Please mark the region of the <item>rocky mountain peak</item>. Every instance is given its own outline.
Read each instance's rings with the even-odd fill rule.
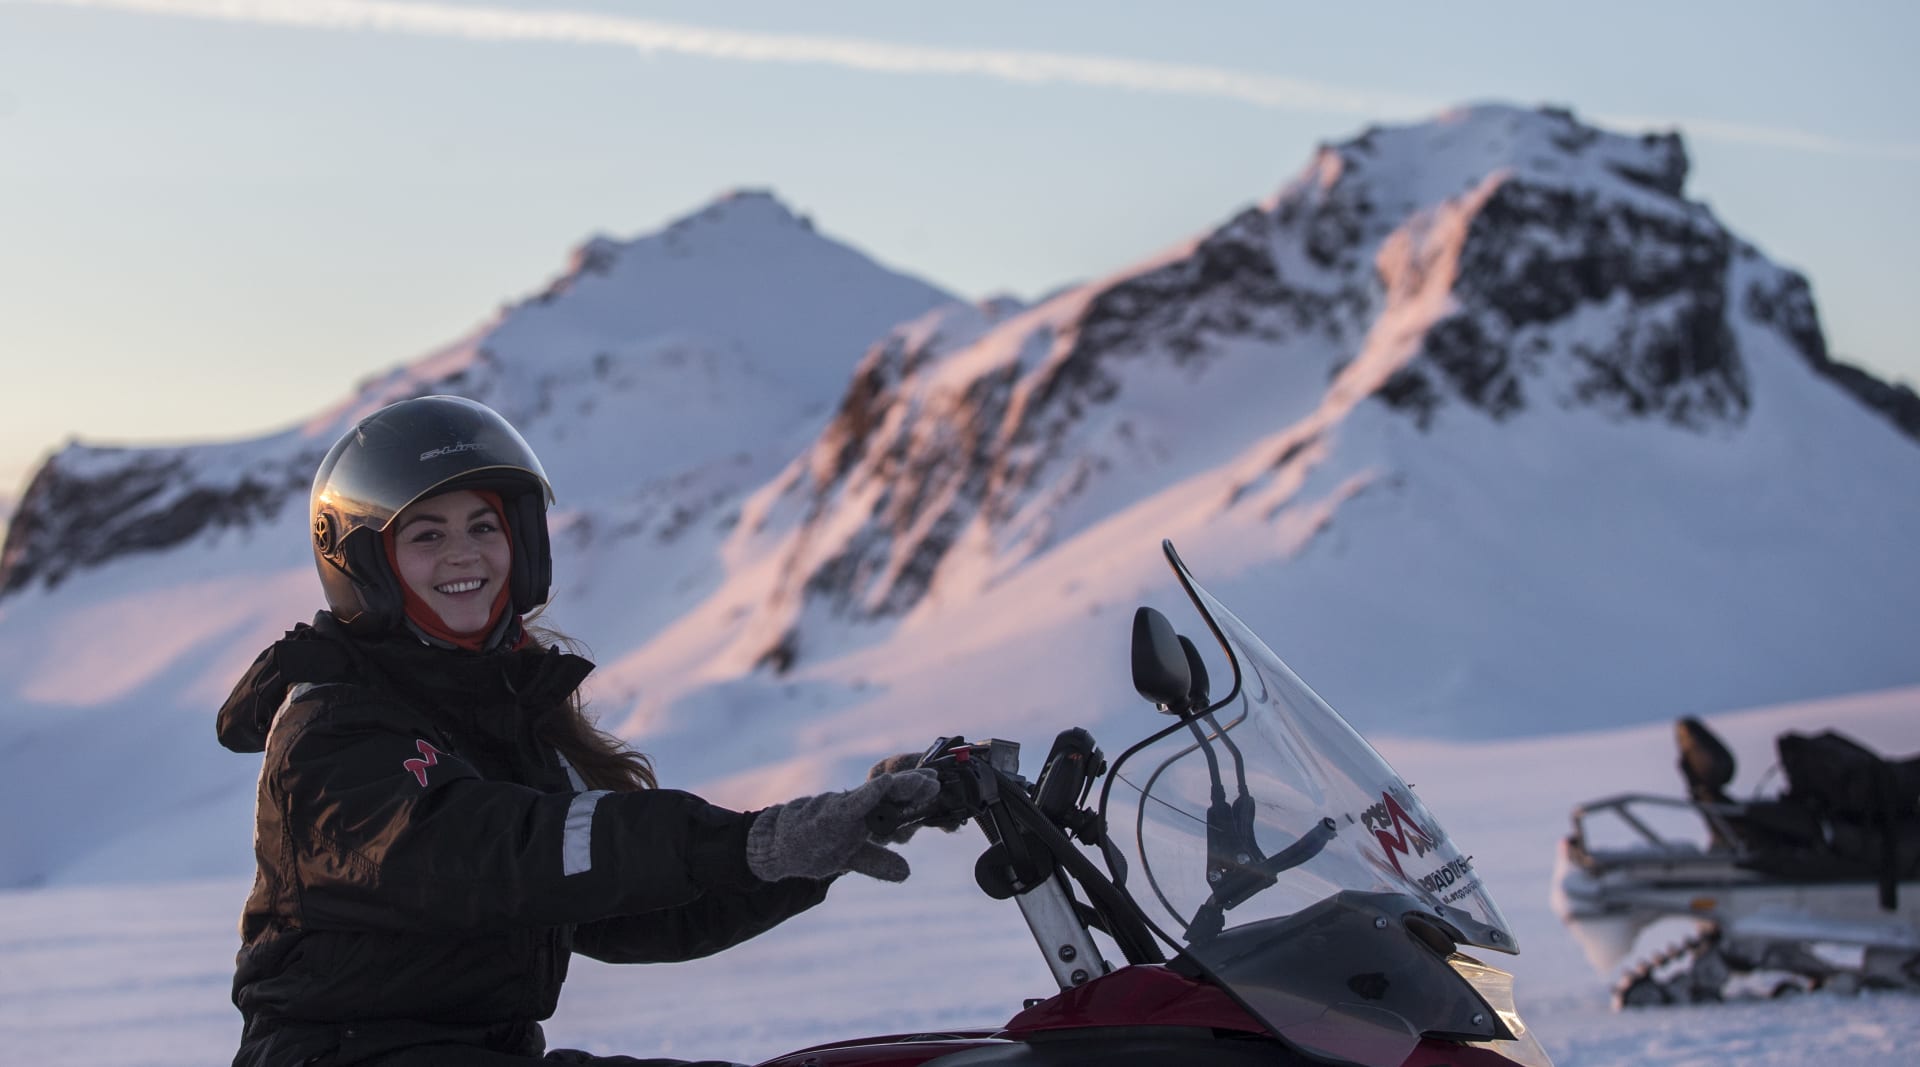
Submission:
[[[1739,425],[1751,404],[1748,367],[1733,334],[1736,320],[1752,320],[1778,333],[1808,365],[1919,440],[1920,404],[1908,388],[1887,385],[1830,358],[1804,277],[1771,264],[1728,231],[1706,206],[1684,197],[1689,161],[1677,133],[1618,134],[1587,126],[1565,110],[1486,105],[1451,112],[1430,123],[1370,130],[1321,154],[1304,174],[1268,205],[1282,225],[1302,218],[1303,242],[1314,261],[1352,271],[1373,247],[1392,249],[1391,235],[1428,233],[1435,217],[1470,201],[1470,219],[1455,249],[1449,249],[1452,308],[1428,322],[1423,348],[1380,388],[1379,397],[1429,426],[1447,395],[1497,419],[1535,403],[1602,407],[1624,417],[1652,417],[1698,430]]]
[[[1321,149],[1279,193],[1188,243],[983,329],[900,333],[869,352],[829,429],[779,486],[789,504],[764,510],[789,517],[778,593],[766,604],[741,656],[788,669],[808,651],[798,620],[837,616],[861,622],[912,613],[937,585],[950,600],[986,586],[1098,520],[1119,496],[1139,500],[1209,465],[1232,462],[1245,468],[1221,506],[1258,498],[1275,515],[1356,405],[1375,400],[1429,434],[1451,421],[1505,422],[1537,409],[1652,422],[1687,433],[1736,434],[1752,406],[1751,331],[1769,333],[1818,370],[1828,359],[1803,278],[1769,264],[1685,193],[1688,157],[1677,134],[1621,135],[1586,125],[1565,110],[1481,105],[1408,126],[1378,127]],[[1874,410],[1912,409],[1885,387],[1853,390]]]
[[[1527,182],[1623,193],[1622,185],[1674,200],[1682,198],[1690,164],[1681,138],[1675,132],[1616,133],[1585,124],[1567,110],[1552,107],[1530,110],[1508,105],[1486,104],[1452,110],[1428,121],[1394,126],[1373,126],[1346,141],[1324,147],[1289,191],[1308,186],[1327,187],[1356,176],[1399,195],[1402,204],[1415,207],[1443,199],[1475,185],[1491,174],[1502,173]]]
[[[1397,305],[1417,317],[1421,342],[1380,385],[1379,397],[1428,426],[1449,400],[1498,419],[1536,403],[1604,406],[1622,415],[1653,416],[1697,428],[1738,423],[1749,401],[1747,379],[1726,319],[1726,284],[1737,244],[1705,206],[1684,199],[1687,155],[1677,134],[1628,136],[1589,127],[1564,110],[1485,105],[1451,112],[1425,124],[1371,129],[1321,153],[1307,171],[1266,206],[1282,229],[1293,231],[1310,261],[1354,278],[1370,271],[1386,299],[1379,314]],[[1443,302],[1417,295],[1403,283],[1410,269],[1417,279],[1437,272],[1446,282]]]

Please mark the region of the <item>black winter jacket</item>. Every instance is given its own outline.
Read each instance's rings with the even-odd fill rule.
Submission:
[[[236,752],[264,752],[255,822],[256,879],[242,918],[233,997],[246,1022],[236,1067],[359,1063],[407,1046],[462,1044],[537,1056],[544,1044],[537,1021],[551,1016],[573,950],[610,962],[654,962],[698,958],[751,937],[822,900],[828,883],[797,879],[767,884],[746,869],[744,839],[753,819],[677,791],[610,792],[586,790],[555,750],[535,740],[539,717],[555,713],[592,668],[586,660],[551,649],[477,655],[428,647],[410,639],[360,641],[324,612],[263,652],[220,710],[218,738]]]

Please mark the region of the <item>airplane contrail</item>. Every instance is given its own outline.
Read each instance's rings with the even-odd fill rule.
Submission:
[[[972,76],[1028,84],[1060,84],[1231,100],[1267,109],[1384,119],[1413,118],[1447,109],[1447,101],[1357,89],[1223,68],[1039,51],[947,48],[852,38],[718,29],[616,15],[371,0],[4,0],[19,3],[340,31],[366,31],[491,41],[540,41],[628,47],[646,54],[669,53],[740,62],[813,64],[880,73]],[[1833,155],[1908,160],[1920,159],[1920,145],[1845,140],[1803,130],[1674,117],[1602,117],[1595,121],[1633,129],[1678,126],[1698,138]]]

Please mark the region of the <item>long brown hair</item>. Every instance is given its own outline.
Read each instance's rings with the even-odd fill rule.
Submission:
[[[600,729],[586,713],[585,700],[576,689],[568,698],[563,708],[541,717],[537,732],[538,739],[556,748],[590,788],[626,792],[657,788],[657,780],[649,757],[629,747],[620,739]],[[569,652],[585,653],[584,645],[568,635],[544,625],[536,626],[529,619],[522,622],[532,642],[549,647],[557,645]]]

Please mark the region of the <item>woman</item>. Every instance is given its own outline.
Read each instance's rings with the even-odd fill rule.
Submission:
[[[583,715],[577,690],[592,664],[531,637],[522,617],[547,600],[551,569],[545,514],[552,493],[534,452],[503,418],[479,403],[438,395],[392,404],[361,421],[324,457],[310,504],[314,553],[329,607],[262,653],[219,713],[219,740],[234,751],[265,752],[255,812],[256,880],[243,915],[233,998],[246,1024],[235,1065],[640,1064],[639,1060],[545,1051],[539,1021],[552,1015],[572,951],[615,963],[698,958],[749,938],[820,902],[834,877],[851,870],[895,882],[907,877],[906,861],[869,838],[864,817],[884,803],[915,813],[939,790],[932,771],[877,773],[861,787],[740,814],[656,785],[648,760],[595,729]]]

